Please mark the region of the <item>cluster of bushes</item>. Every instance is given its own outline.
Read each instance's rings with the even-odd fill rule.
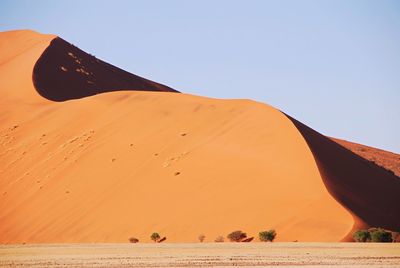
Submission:
[[[227,235],[227,238],[232,242],[250,242],[255,238],[253,237],[247,237],[247,234],[239,230],[235,231],[234,231]],[[259,240],[263,242],[273,242],[277,234],[275,230],[270,230],[266,231],[263,231],[259,232]],[[156,243],[160,243],[166,240],[166,237],[161,238],[161,236],[156,232],[155,232],[151,234],[150,238]],[[215,238],[214,242],[224,242],[224,238],[223,236],[219,236]],[[128,239],[130,243],[139,243],[139,239],[132,237]],[[198,237],[198,241],[202,242],[204,241],[206,236],[204,234],[200,234]]]
[[[247,234],[239,230],[227,234],[227,238],[232,242],[250,242],[255,238],[253,237],[247,237]],[[273,242],[277,234],[275,230],[271,229],[273,230],[263,231],[259,232],[258,236],[260,241],[265,242]],[[221,236],[219,236],[213,241],[218,242],[224,242],[224,238]]]
[[[397,238],[399,235],[399,233],[390,231],[380,228],[369,228],[371,229],[363,230],[359,230],[353,233],[353,238],[355,242],[396,242]]]
[[[153,233],[152,233],[150,237],[155,243],[159,243],[164,242],[167,238],[165,237],[160,238],[162,237],[158,234],[160,233],[155,232]],[[139,241],[140,240],[134,237],[130,237],[132,238],[129,238],[129,242],[132,243],[138,243]]]

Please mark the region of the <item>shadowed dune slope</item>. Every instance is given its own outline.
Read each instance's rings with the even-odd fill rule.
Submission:
[[[38,88],[44,86],[37,84],[40,79],[46,84],[46,77],[70,75],[74,86],[86,88],[87,81],[103,81],[98,74],[109,65],[92,69],[95,59],[78,56],[66,42],[36,33],[19,31],[20,38],[0,33],[0,41],[13,42],[13,47],[23,47],[10,56],[0,50],[0,59],[6,59],[0,70],[0,243],[125,242],[132,236],[143,242],[150,242],[149,234],[158,232],[170,242],[196,242],[199,234],[206,234],[206,241],[212,241],[218,236],[240,229],[253,236],[266,229],[275,228],[278,233],[277,241],[340,241],[353,229],[357,216],[361,218],[360,222],[385,227],[396,227],[398,218],[393,213],[398,203],[394,191],[400,187],[388,173],[347,150],[286,116],[271,106],[247,100],[220,100],[170,92],[145,91],[160,85],[149,83],[140,91],[118,91],[92,95],[101,91],[94,88],[86,91],[63,87],[69,80],[53,79],[45,91],[46,99],[39,97],[32,83],[32,73],[35,66],[34,80]],[[58,40],[61,55],[56,54],[48,59],[50,67],[34,65],[45,51],[51,40]],[[376,188],[386,192],[370,198],[371,183],[377,182],[384,184]],[[40,46],[26,43],[29,38],[40,40]],[[111,81],[120,82],[118,76],[112,77]],[[18,77],[24,84],[12,82]],[[371,207],[370,213],[362,204]],[[61,102],[48,101],[55,98]],[[85,91],[88,97],[82,98]]]
[[[37,90],[42,97],[55,101],[63,101],[90,96],[101,93],[122,90],[159,91],[178,92],[171,88],[130,73],[98,59],[67,42],[61,38],[57,37],[51,41],[50,45],[46,49],[38,60],[33,71],[33,81]]]
[[[288,116],[306,140],[314,156],[325,184],[332,195],[342,204],[347,208],[359,219],[369,226],[381,227],[392,230],[400,230],[400,179],[391,172],[357,155],[333,141],[292,118]]]
[[[350,150],[354,153],[390,171],[392,171],[400,180],[400,155],[395,153],[356,143],[343,140],[335,138],[329,138],[337,143]]]

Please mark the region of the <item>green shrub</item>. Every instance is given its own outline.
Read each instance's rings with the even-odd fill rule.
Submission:
[[[371,236],[368,230],[359,230],[353,233],[353,240],[356,242],[370,242],[371,240]]]
[[[272,229],[272,230],[265,231],[259,232],[259,237],[260,241],[266,242],[269,241],[271,242],[275,239],[276,235],[276,231]]]
[[[239,242],[246,238],[247,236],[247,234],[239,230],[237,231],[235,231],[227,235],[227,238],[232,242]]]
[[[161,238],[159,234],[155,232],[151,235],[150,239],[151,237],[151,240],[155,241],[153,242],[158,242],[160,239]]]
[[[392,242],[392,233],[389,231],[384,230],[384,229],[379,228],[371,231],[370,232],[371,241],[374,242]]]

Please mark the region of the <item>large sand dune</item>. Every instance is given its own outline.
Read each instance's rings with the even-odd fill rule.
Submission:
[[[263,229],[275,228],[278,233],[277,241],[338,241],[346,238],[355,226],[375,225],[390,228],[400,228],[400,196],[393,193],[400,191],[399,178],[372,163],[363,164],[361,158],[268,105],[247,100],[220,100],[175,93],[172,89],[130,74],[91,57],[53,35],[43,35],[29,31],[0,32],[0,243],[102,242],[126,242],[131,235],[143,242],[148,242],[150,233],[157,231],[166,236],[168,242],[195,242],[199,234],[206,234],[206,242],[239,228],[254,237]],[[389,192],[372,192],[376,197],[369,196],[372,184],[377,184],[379,190]],[[370,186],[357,187],[364,182]],[[75,68],[76,63],[85,67]],[[372,206],[370,210],[361,204]]]

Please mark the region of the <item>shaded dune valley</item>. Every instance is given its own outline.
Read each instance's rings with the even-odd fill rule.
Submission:
[[[397,154],[326,137],[267,104],[242,99],[228,100],[208,98],[181,93],[174,89],[127,72],[100,60],[54,35],[46,35],[27,30],[0,32],[0,243],[71,243],[126,242],[132,236],[143,242],[151,242],[150,234],[156,231],[167,238],[166,242],[197,242],[200,234],[205,234],[205,242],[213,242],[217,236],[223,236],[235,230],[243,230],[251,237],[256,237],[260,231],[274,228],[277,232],[276,241],[350,241],[352,232],[358,228],[379,227],[395,230],[400,230],[400,179],[397,174],[400,158]]]

